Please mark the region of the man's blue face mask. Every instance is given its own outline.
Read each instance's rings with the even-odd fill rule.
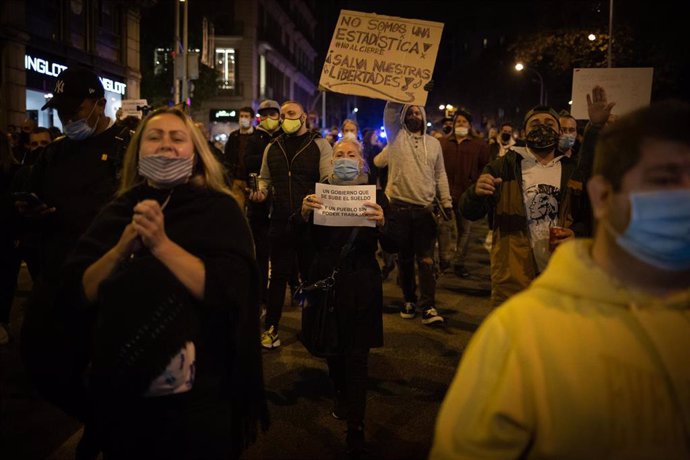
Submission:
[[[69,122],[63,127],[65,134],[69,139],[78,141],[83,140],[94,134],[98,121],[92,126],[88,125],[88,121],[95,109],[97,104],[95,104],[87,117],[74,121]]]
[[[690,270],[690,190],[675,190],[631,193],[631,217],[627,228],[622,234],[618,234],[613,229],[618,245],[635,257],[657,268],[673,271],[679,271]]]

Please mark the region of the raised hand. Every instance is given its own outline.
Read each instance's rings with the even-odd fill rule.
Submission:
[[[604,88],[598,85],[593,88],[591,96],[588,94],[586,95],[589,119],[592,124],[601,126],[606,123],[610,116],[612,108],[615,106],[616,102],[608,102],[606,92]]]

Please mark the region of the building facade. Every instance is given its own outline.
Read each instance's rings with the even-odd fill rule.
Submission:
[[[318,93],[316,82],[316,65],[317,53],[315,46],[317,22],[313,2],[302,0],[260,0],[252,2],[234,1],[234,21],[230,34],[216,35],[214,41],[214,67],[219,73],[218,95],[204,101],[201,108],[191,113],[196,120],[208,120],[210,133],[215,140],[223,142],[231,131],[238,128],[237,119],[239,107],[249,106],[256,109],[261,100],[268,98],[281,102],[288,100],[300,101],[308,111]]]
[[[139,5],[147,2],[131,2],[111,0],[3,0],[0,11],[0,128],[7,129],[8,125],[20,125],[25,118],[33,118],[39,126],[62,128],[59,119],[52,109],[41,111],[41,107],[52,95],[56,76],[64,69],[71,66],[83,66],[91,69],[101,78],[107,99],[106,114],[113,118],[123,99],[139,99],[141,78],[140,67],[140,18]]]

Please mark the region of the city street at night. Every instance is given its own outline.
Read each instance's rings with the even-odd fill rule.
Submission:
[[[0,460],[321,460],[592,459],[689,460],[690,454],[690,58],[680,2],[505,0],[458,2],[431,0],[2,0],[0,11]]]

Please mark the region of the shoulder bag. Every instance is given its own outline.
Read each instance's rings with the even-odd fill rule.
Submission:
[[[302,309],[300,339],[307,350],[316,357],[327,357],[340,355],[344,352],[343,341],[340,333],[337,317],[335,296],[336,292],[335,285],[338,272],[345,258],[351,250],[355,238],[361,227],[355,227],[352,231],[348,240],[341,250],[338,261],[332,272],[328,277],[307,285],[301,284],[294,294]]]

